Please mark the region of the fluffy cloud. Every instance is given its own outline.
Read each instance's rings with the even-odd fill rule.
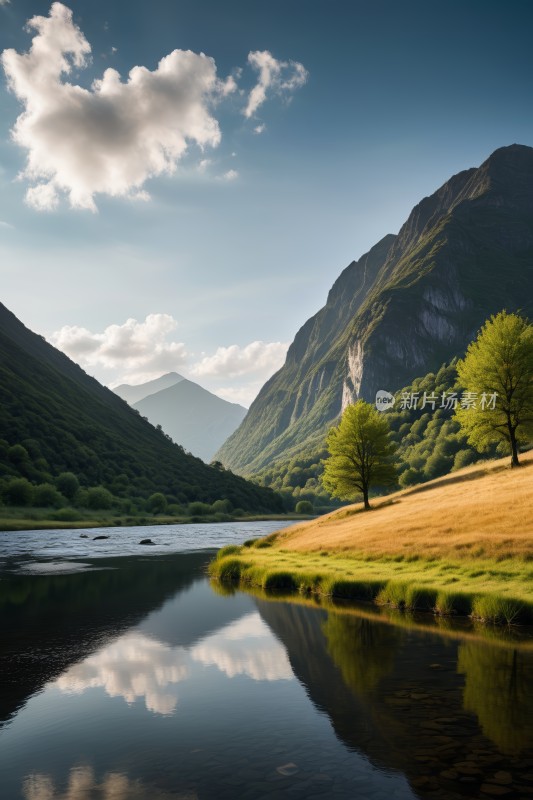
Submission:
[[[156,313],[148,315],[144,321],[129,318],[125,323],[109,325],[103,332],[92,332],[83,327],[66,325],[48,337],[50,342],[91,373],[113,387],[121,383],[139,384],[156,378],[169,371],[177,371],[190,376],[223,398],[247,406],[251,403],[266,380],[283,365],[288,347],[287,343],[255,341],[245,346],[233,345],[218,348],[213,355],[206,354],[197,360],[183,342],[174,341],[172,335],[178,327],[177,321],[169,314]]]
[[[148,315],[143,323],[131,318],[121,325],[110,325],[101,333],[94,333],[84,328],[76,326],[65,326],[49,336],[51,343],[85,368],[91,369],[118,370],[122,379],[128,382],[138,383],[158,377],[162,373],[177,369],[188,361],[188,355],[184,343],[166,340],[177,327],[177,323],[171,315],[158,313]]]
[[[219,347],[213,356],[205,356],[191,368],[191,373],[199,377],[204,376],[222,376],[228,378],[234,378],[245,375],[266,374],[270,375],[283,365],[288,348],[287,344],[279,342],[266,343],[261,341],[255,341],[243,347],[232,345],[228,347]]]
[[[248,63],[259,72],[258,82],[249,94],[248,101],[243,113],[245,117],[251,118],[265,101],[268,93],[283,94],[291,93],[306,83],[308,72],[301,63],[293,61],[280,61],[274,58],[269,51],[253,51],[248,54]],[[263,132],[255,128],[256,133]]]
[[[89,90],[66,80],[74,68],[81,69],[87,65],[92,49],[80,29],[73,23],[71,10],[61,3],[54,2],[48,17],[34,16],[27,25],[35,33],[29,52],[20,54],[13,49],[3,51],[2,61],[10,87],[25,107],[12,130],[13,140],[28,151],[27,162],[23,176],[34,183],[26,195],[27,202],[37,209],[50,210],[56,207],[62,193],[66,193],[72,207],[96,210],[94,196],[99,193],[115,196],[136,197],[145,181],[152,176],[173,172],[191,142],[201,147],[217,146],[221,138],[219,126],[211,111],[213,103],[236,89],[234,77],[222,82],[217,78],[215,61],[210,57],[189,51],[175,50],[161,60],[154,71],[135,65],[124,83],[118,71],[108,68]]]

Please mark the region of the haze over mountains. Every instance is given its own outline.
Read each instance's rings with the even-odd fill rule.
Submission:
[[[300,329],[290,347],[283,367],[265,384],[240,426],[215,456],[229,468],[250,475],[276,460],[321,447],[325,433],[347,404],[358,398],[373,402],[377,389],[397,390],[463,352],[486,318],[503,309],[531,314],[533,302],[533,148],[517,145],[497,149],[479,168],[471,168],[453,176],[431,196],[423,199],[413,210],[397,235],[388,235],[342,272],[330,291],[325,306]]]
[[[185,379],[176,372],[171,372],[163,375],[156,379],[137,385],[121,384],[112,390],[129,404],[132,405],[150,395],[170,387]]]
[[[209,463],[218,449],[237,428],[246,415],[246,408],[224,400],[191,381],[176,373],[168,373],[155,380],[137,386],[121,385],[114,390],[155,426],[159,425],[172,439],[194,455]]]

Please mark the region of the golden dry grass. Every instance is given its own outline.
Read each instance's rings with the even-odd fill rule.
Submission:
[[[521,466],[512,470],[509,466],[509,458],[473,466],[423,485],[374,500],[374,509],[365,513],[360,505],[349,506],[326,516],[282,530],[273,547],[299,552],[328,551],[380,557],[417,555],[422,558],[484,559],[499,560],[510,558],[533,559],[533,452],[521,456]]]

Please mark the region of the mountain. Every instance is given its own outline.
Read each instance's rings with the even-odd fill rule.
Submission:
[[[133,405],[148,396],[170,387],[184,380],[184,377],[174,372],[170,372],[154,380],[137,385],[121,384],[112,390],[131,405]]]
[[[533,306],[533,149],[519,144],[498,149],[480,166],[459,173],[415,207],[397,235],[387,235],[358,261],[351,262],[333,285],[325,306],[300,329],[290,347],[283,367],[264,385],[241,425],[215,456],[228,467],[249,475],[280,459],[321,446],[327,428],[334,423],[345,406],[359,397],[372,402],[378,388],[394,392],[417,376],[436,371],[443,363],[464,352],[487,317],[503,309],[530,314]]]
[[[212,468],[185,452],[145,420],[123,400],[89,376],[65,355],[27,328],[4,306],[0,303],[0,479],[22,476],[34,483],[46,482],[66,470],[76,474],[82,486],[102,485],[118,497],[147,497],[157,490],[184,503],[194,499],[208,502],[228,498],[234,506],[252,510],[280,510],[281,502],[278,496],[224,470]]]
[[[236,429],[244,418],[247,412],[245,408],[239,405],[225,401],[195,383],[182,378],[178,383],[156,392],[135,403],[133,407],[155,425],[159,424],[173,440],[195,455],[209,463],[217,450]]]

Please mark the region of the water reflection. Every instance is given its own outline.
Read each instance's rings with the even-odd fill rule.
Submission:
[[[421,629],[404,618],[402,628],[385,620],[354,609],[308,608],[304,602],[283,602],[263,597],[257,601],[262,616],[286,647],[296,677],[306,688],[315,705],[327,713],[339,737],[351,747],[369,756],[373,763],[403,771],[420,796],[445,798],[503,796],[514,798],[533,795],[533,653],[530,642],[521,646],[495,637],[493,642],[476,639],[474,631],[448,624],[447,636]]]
[[[23,785],[23,794],[24,800],[90,800],[143,800],[151,799],[156,800],[196,800],[197,796],[196,791],[175,793],[162,791],[155,786],[148,786],[139,780],[132,780],[122,773],[112,772],[105,775],[102,780],[98,781],[92,768],[88,766],[77,766],[70,770],[67,786],[64,791],[56,789],[53,778],[46,774],[32,774],[25,779]]]
[[[448,623],[445,630],[423,630],[403,616],[393,621],[372,617],[368,611],[281,601],[238,592],[224,596],[213,593],[202,571],[208,555],[124,562],[100,573],[23,578],[0,588],[7,612],[6,639],[0,641],[4,687],[34,670],[40,679],[25,685],[25,703],[0,733],[1,790],[9,800],[150,800],[201,797],[206,800],[330,797],[381,800],[507,796],[512,800],[533,794],[533,651],[529,643],[477,640],[474,631]],[[42,682],[42,665],[50,651],[60,668]]]
[[[486,645],[470,642],[460,645],[458,653],[458,670],[465,675],[464,698],[464,708],[476,714],[486,736],[492,740],[503,753],[518,754],[532,746],[533,740],[533,660],[530,653],[525,653],[515,649],[500,649]]]
[[[84,660],[67,669],[53,684],[64,693],[81,694],[89,689],[100,688],[110,697],[121,697],[129,704],[142,697],[148,711],[164,715],[173,714],[179,700],[174,686],[189,677],[194,662],[206,666],[213,666],[230,678],[242,675],[257,681],[290,680],[293,675],[284,647],[276,640],[257,612],[253,612],[209,635],[189,649],[180,646],[172,647],[141,632],[133,631],[122,636]]]
[[[356,694],[363,695],[377,687],[382,679],[393,670],[396,651],[402,637],[399,630],[380,625],[367,619],[355,616],[330,612],[323,626],[323,630],[327,640],[327,651],[340,670],[345,684]]]
[[[221,629],[216,633],[206,638],[191,650],[191,655],[194,660],[206,665],[214,665],[230,679],[238,675],[245,675],[257,681],[269,681],[288,680],[293,678],[292,670],[284,647],[273,637],[270,630],[257,613],[252,613]]]
[[[189,674],[188,656],[184,648],[172,648],[141,633],[132,632],[121,637],[103,649],[67,670],[56,682],[56,686],[64,692],[80,694],[90,688],[101,687],[109,697],[121,696],[128,703],[133,703],[136,698],[144,698],[146,708],[152,712],[165,715],[174,712],[178,701],[177,694],[163,691],[170,685],[176,684],[186,679]]]

